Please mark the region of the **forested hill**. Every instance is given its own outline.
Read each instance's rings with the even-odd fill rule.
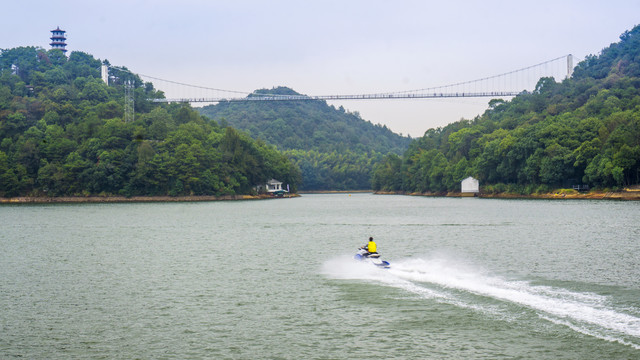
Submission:
[[[140,78],[126,71],[110,69],[111,81],[108,87],[100,78],[101,61],[85,53],[74,51],[67,57],[59,50],[46,51],[35,46],[0,50],[0,196],[126,195],[207,195],[250,194],[255,185],[261,185],[271,178],[279,179],[295,190],[300,180],[300,170],[284,155],[270,145],[257,141],[230,127],[220,127],[187,105],[177,104],[157,104],[147,100],[164,96],[149,83],[143,83]],[[135,100],[134,121],[125,121],[124,81],[132,81]]]
[[[225,122],[234,127],[245,131],[255,138],[259,138],[286,150],[316,150],[324,152],[352,150],[361,152],[372,151],[384,153],[393,152],[401,155],[406,150],[411,139],[394,133],[385,126],[375,125],[361,118],[358,113],[347,112],[341,107],[337,109],[323,101],[299,100],[301,101],[265,101],[223,102],[216,105],[210,105],[200,109],[200,113],[221,123]],[[301,95],[293,90],[285,87],[279,87],[268,90],[264,89],[256,90],[253,94],[294,95]]]
[[[341,107],[337,109],[323,101],[263,101],[225,102],[200,108],[200,112],[223,125],[227,124],[247,132],[254,138],[261,139],[282,149],[302,170],[303,181],[300,188],[304,190],[341,190],[370,189],[373,165],[388,153],[402,154],[407,148],[412,139],[394,133],[385,126],[375,125],[361,118],[358,113],[347,112]],[[284,87],[257,90],[253,94],[300,95],[291,89]]]
[[[620,35],[620,41],[606,48],[598,55],[589,56],[577,65],[571,78],[558,82],[552,78],[541,78],[533,92],[524,92],[510,101],[492,100],[489,108],[483,115],[471,120],[463,120],[441,128],[428,130],[422,138],[416,139],[402,157],[392,155],[385,158],[376,168],[373,179],[373,189],[414,192],[438,192],[460,190],[460,181],[469,175],[480,179],[482,191],[489,192],[535,193],[575,185],[586,185],[592,188],[616,188],[640,183],[640,26]]]

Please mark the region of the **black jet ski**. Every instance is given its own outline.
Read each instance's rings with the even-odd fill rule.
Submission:
[[[377,266],[383,268],[390,268],[390,263],[384,260],[380,259],[380,255],[377,253],[369,253],[365,248],[359,248],[357,253],[354,255],[354,259],[361,261],[368,261]]]

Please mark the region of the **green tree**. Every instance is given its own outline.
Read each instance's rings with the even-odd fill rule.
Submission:
[[[107,101],[108,97],[108,93],[105,84],[99,80],[93,80],[87,82],[84,87],[80,93],[78,98],[88,100],[91,102],[96,103]]]

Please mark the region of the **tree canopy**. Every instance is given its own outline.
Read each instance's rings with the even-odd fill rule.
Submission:
[[[388,153],[403,154],[412,139],[394,133],[385,126],[373,124],[361,118],[359,114],[347,112],[343,107],[335,108],[324,101],[312,100],[299,100],[297,101],[263,101],[225,102],[200,108],[200,112],[222,124],[228,124],[245,131],[253,137],[275,145],[289,156],[302,171],[303,181],[300,188],[306,190],[341,190],[370,189],[373,164]],[[285,87],[256,90],[251,96],[268,94],[277,95],[301,95],[293,90]]]
[[[395,155],[389,155],[376,165],[373,177],[373,187],[377,190],[416,192],[438,192],[459,190],[460,181],[468,176],[477,177],[486,191],[506,191],[530,193],[579,184],[602,188],[613,188],[640,183],[640,26],[621,34],[620,41],[604,49],[599,56],[589,56],[577,65],[572,77],[559,82],[552,78],[541,78],[533,92],[524,92],[509,101],[491,99],[488,111],[472,120],[462,120],[437,129],[429,129],[422,138],[414,140],[401,158]]]
[[[289,184],[294,192],[301,179],[299,169],[283,154],[274,147],[230,127],[223,127],[201,115],[187,104],[156,104],[149,99],[162,98],[163,94],[124,68],[110,70],[111,82],[108,87],[100,78],[101,61],[83,52],[72,52],[68,58],[59,50],[46,51],[35,47],[22,47],[0,51],[0,196],[127,195],[204,195],[249,194],[272,177]],[[124,122],[124,81],[130,81],[134,84],[135,121]]]

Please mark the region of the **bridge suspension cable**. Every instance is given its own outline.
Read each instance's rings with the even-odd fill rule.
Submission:
[[[528,70],[553,63],[559,60],[565,59],[569,62],[571,62],[570,58],[573,56],[571,54],[559,57],[550,60],[526,67],[508,72],[479,79],[473,80],[447,85],[435,87],[404,91],[394,92],[397,93],[424,92],[434,91],[434,90],[452,87],[468,85],[491,80],[516,74],[524,72]],[[570,70],[568,70],[567,76],[570,76]]]
[[[189,93],[185,96],[174,96],[163,99],[151,99],[155,102],[186,102],[193,103],[197,102],[206,103],[249,101],[285,101],[308,100],[371,100],[394,99],[447,98],[476,97],[513,97],[526,90],[531,92],[541,77],[553,77],[559,79],[571,76],[573,68],[573,56],[569,54],[536,64],[500,74],[468,81],[433,87],[382,93],[313,96],[307,95],[287,95],[228,90],[185,83],[142,74],[135,74],[144,79],[156,80],[156,88],[162,90],[162,83],[180,87]],[[121,68],[116,69],[123,71],[129,71]]]

